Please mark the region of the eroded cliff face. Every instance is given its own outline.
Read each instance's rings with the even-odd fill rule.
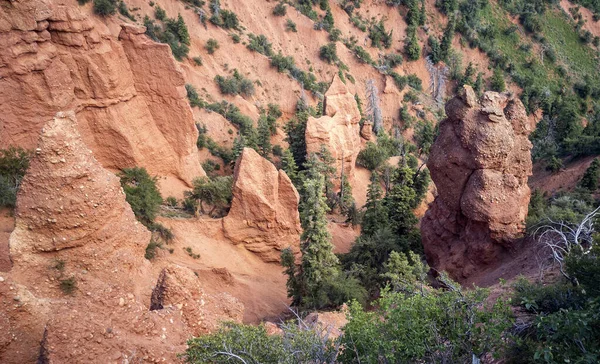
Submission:
[[[279,170],[269,161],[262,157],[253,149],[245,148],[237,161],[234,174],[233,197],[231,208],[228,214],[223,220],[224,235],[235,244],[243,243],[245,248],[255,253],[266,262],[276,262],[280,260],[280,251],[290,246],[294,252],[299,253],[299,244],[301,227],[298,209],[299,195],[292,182],[283,170]]]
[[[116,176],[102,167],[84,143],[78,132],[74,113],[61,113],[45,125],[29,169],[18,194],[15,229],[9,240],[13,268],[4,276],[0,289],[0,320],[3,324],[0,336],[0,363],[34,362],[40,354],[40,341],[43,362],[102,362],[139,360],[177,362],[176,355],[184,350],[187,338],[214,330],[221,320],[241,321],[244,307],[234,298],[224,293],[213,295],[205,294],[191,269],[171,264],[165,267],[154,265],[144,258],[145,249],[150,240],[150,232],[136,220]],[[160,299],[154,299],[153,291],[161,291]],[[159,307],[152,307],[152,303],[160,303]]]
[[[307,122],[305,135],[308,154],[319,153],[323,144],[329,151],[335,160],[336,173],[335,184],[339,187],[340,181],[339,176],[343,173],[351,182],[353,178],[357,156],[361,149],[360,127],[359,123],[361,116],[353,94],[348,89],[338,76],[335,76],[325,96],[324,103],[324,115],[318,118],[310,117]]]
[[[83,139],[105,168],[116,169],[143,165],[152,175],[173,176],[189,185],[193,178],[204,175],[195,144],[198,135],[191,110],[185,96],[184,79],[167,45],[152,42],[143,34],[144,28],[124,24],[118,37],[111,34],[109,28],[99,18],[87,15],[74,0],[32,0],[14,1],[0,0],[0,119],[0,139],[7,144],[33,148],[43,124],[60,110],[75,110]]]
[[[530,152],[532,146],[528,138],[533,127],[519,98],[487,91],[479,101],[470,86],[465,86],[458,96],[449,101],[446,106],[447,119],[440,123],[438,136],[432,147],[427,165],[439,193],[422,220],[421,229],[424,248],[429,263],[440,271],[447,271],[457,279],[465,278],[493,263],[506,251],[523,232],[530,195],[527,179],[533,173]]]

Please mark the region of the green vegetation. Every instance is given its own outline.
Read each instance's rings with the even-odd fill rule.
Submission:
[[[219,75],[215,76],[215,81],[218,85],[221,93],[228,95],[241,95],[247,97],[251,96],[255,93],[254,83],[239,73],[237,69],[233,69],[233,76],[227,78]]]
[[[209,54],[214,54],[215,51],[220,47],[218,43],[218,41],[213,38],[209,38],[205,46],[205,48]]]
[[[21,182],[29,166],[29,162],[31,157],[31,153],[19,147],[8,147],[10,148],[0,150],[0,207],[9,207],[14,208],[16,203],[16,197]]]
[[[200,254],[194,253],[193,249],[189,246],[182,249],[188,254],[188,255],[194,259],[198,259],[200,258]]]
[[[157,178],[150,177],[145,168],[138,167],[123,169],[119,174],[121,185],[125,192],[127,201],[130,205],[137,219],[146,226],[150,226],[154,221],[157,215],[159,207],[162,202],[162,198],[156,184]]]
[[[339,60],[337,55],[336,44],[337,43],[332,42],[328,44],[321,47],[319,51],[319,57],[323,60],[330,64],[335,63]]]
[[[59,282],[59,287],[64,294],[69,295],[73,295],[77,289],[77,282],[75,278],[76,277],[68,277],[70,278],[60,279]]]
[[[190,38],[187,27],[180,13],[177,19],[168,18],[164,12],[165,11],[159,12],[160,7],[156,7],[156,13],[157,19],[162,21],[162,24],[157,24],[146,15],[144,19],[144,25],[146,28],[146,34],[155,41],[169,44],[174,57],[180,61],[188,55],[190,42]]]
[[[115,0],[93,0],[93,10],[95,14],[105,17],[110,16],[115,14],[117,9],[117,1]]]
[[[286,31],[297,32],[297,28],[296,23],[291,20],[292,19],[287,19],[285,25]]]
[[[273,14],[276,16],[285,16],[287,13],[287,6],[284,2],[280,2],[274,7],[273,12]]]
[[[188,206],[193,206],[195,215],[206,214],[205,205],[212,207],[208,212],[209,216],[225,216],[232,199],[232,190],[233,180],[231,176],[215,177],[202,177],[194,179],[193,184],[193,189],[185,193],[185,196]]]
[[[268,40],[265,35],[259,35],[257,36],[252,33],[248,35],[250,40],[247,48],[251,50],[262,54],[268,57],[272,57],[272,44]]]

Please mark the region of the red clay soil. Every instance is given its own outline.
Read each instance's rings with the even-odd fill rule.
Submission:
[[[8,243],[10,234],[14,230],[15,224],[14,218],[12,214],[12,209],[4,208],[0,210],[0,272],[8,272],[12,266],[9,255],[9,247]]]

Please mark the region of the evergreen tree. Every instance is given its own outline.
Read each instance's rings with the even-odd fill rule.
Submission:
[[[301,276],[302,295],[301,304],[305,307],[322,307],[327,304],[327,293],[325,289],[329,280],[334,280],[340,273],[339,262],[333,251],[333,247],[327,225],[326,214],[328,210],[324,193],[325,182],[322,176],[305,179],[303,187],[303,199],[300,213],[303,230],[301,237],[302,260],[300,278]]]
[[[382,199],[382,191],[378,177],[376,173],[371,174],[370,184],[367,193],[367,200],[365,206],[366,209],[362,221],[361,230],[361,234],[367,236],[371,236],[381,227],[388,226],[388,210],[384,205]]]
[[[270,139],[271,135],[271,129],[268,118],[262,114],[258,121],[258,140],[257,142],[260,155],[266,158],[268,157],[272,150]]]
[[[286,284],[288,297],[292,298],[291,306],[299,306],[301,302],[301,288],[299,278],[298,270],[295,261],[295,257],[291,249],[289,247],[282,250],[281,255],[281,265],[285,268],[284,273],[289,277]]]
[[[178,17],[176,24],[177,34],[181,43],[188,45],[190,45],[190,36],[187,27],[181,14],[179,14]]]
[[[430,57],[431,61],[435,64],[439,63],[443,58],[443,57],[439,41],[435,38],[435,37],[431,36],[428,39],[428,43],[431,49],[430,53]]]
[[[464,74],[460,82],[459,86],[466,85],[473,85],[473,75],[474,77],[476,71],[474,66],[473,65],[471,61],[465,70]]]
[[[591,164],[584,174],[580,182],[580,186],[592,192],[598,189],[600,177],[600,159],[596,158]]]
[[[441,58],[444,60],[446,60],[452,47],[452,43],[456,26],[456,17],[452,16],[450,19],[446,28],[440,44]]]
[[[413,182],[414,172],[409,166],[404,166],[396,169],[392,177],[392,186],[385,198],[386,204],[390,211],[390,218],[393,220],[392,225],[396,225],[396,230],[400,233],[406,232],[416,224],[417,220],[411,210],[418,206],[417,197],[416,193],[413,188]]]
[[[419,60],[421,53],[421,49],[418,40],[416,31],[416,27],[410,26],[407,30],[407,35],[405,41],[404,49],[406,53],[409,60],[414,61]]]
[[[326,31],[330,31],[334,26],[334,19],[330,8],[328,8],[324,17],[323,22],[323,27]]]
[[[298,168],[292,153],[288,148],[283,153],[281,160],[281,169],[285,171],[287,175],[294,184],[295,186],[299,187]]]
[[[495,91],[500,92],[504,92],[506,88],[506,87],[502,71],[500,68],[495,68],[492,76],[490,85],[492,90]]]
[[[421,5],[419,13],[419,24],[420,26],[424,26],[426,22],[426,15],[425,0],[421,0]]]

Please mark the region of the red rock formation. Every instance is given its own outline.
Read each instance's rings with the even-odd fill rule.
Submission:
[[[277,170],[274,165],[250,148],[245,148],[235,167],[232,205],[228,215],[223,220],[225,236],[235,243],[243,243],[245,248],[257,254],[265,261],[270,262],[279,261],[281,249],[290,247],[298,253],[301,228],[298,209],[299,195],[292,182],[283,170]]]
[[[50,3],[43,0],[1,1],[0,12],[0,117],[0,140],[28,148],[34,147],[42,125],[60,110],[75,110],[79,120],[81,135],[105,168],[120,169],[137,165],[146,167],[151,174],[165,176],[172,175],[189,184],[193,178],[205,175],[199,163],[196,145],[197,134],[191,110],[185,96],[184,81],[167,45],[154,43],[142,35],[144,28],[124,25],[119,38],[111,35],[107,27],[95,17],[89,17],[73,2],[62,0]]]
[[[0,284],[0,321],[6,334],[0,336],[0,363],[34,362],[39,354],[41,340],[43,362],[121,362],[135,359],[177,361],[176,355],[185,349],[185,342],[190,336],[204,333],[214,328],[219,320],[240,320],[243,307],[228,295],[209,296],[204,294],[189,269],[170,265],[164,272],[162,285],[169,292],[162,301],[162,309],[150,311],[152,289],[159,275],[156,267],[144,258],[145,249],[150,240],[150,233],[135,218],[116,176],[101,167],[79,136],[73,112],[59,114],[44,127],[34,158],[18,193],[15,228],[9,242],[13,267]],[[75,286],[72,296],[60,291],[70,286]]]
[[[429,263],[439,271],[447,271],[457,279],[465,278],[497,260],[523,231],[530,195],[527,179],[533,173],[530,152],[532,146],[528,138],[533,127],[526,115],[524,107],[518,98],[487,91],[479,101],[471,87],[465,86],[460,95],[448,102],[446,106],[447,119],[441,122],[439,135],[431,149],[430,157],[427,164],[438,191],[438,195],[423,218],[421,226],[424,247]]]
[[[324,115],[318,118],[309,117],[305,134],[307,149],[307,153],[315,153],[320,151],[322,145],[326,146],[336,161],[336,185],[340,183],[339,177],[343,167],[344,175],[348,177],[349,181],[352,181],[357,156],[361,149],[360,130],[359,122],[361,118],[360,113],[353,94],[348,90],[346,86],[336,75],[330,87],[325,95],[324,104]]]

